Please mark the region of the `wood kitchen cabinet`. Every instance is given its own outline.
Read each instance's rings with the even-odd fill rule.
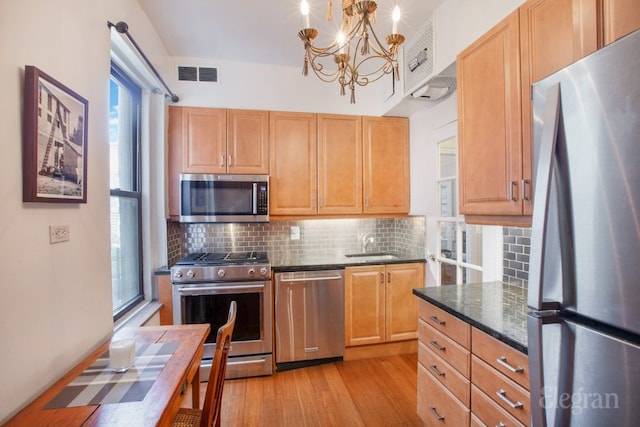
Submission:
[[[269,111],[253,110],[246,110],[228,109],[227,114],[227,144],[226,148],[227,160],[227,174],[269,175]]]
[[[270,214],[274,216],[283,215],[301,216],[318,215],[405,214],[409,213],[409,155],[408,120],[404,118],[381,118],[325,114],[287,113],[272,112],[270,117],[270,161],[271,165],[270,198]]]
[[[519,194],[523,200],[523,215],[532,215],[533,174],[532,145],[532,118],[531,85],[536,82],[597,50],[598,46],[598,0],[529,0],[520,7],[521,87],[522,97],[522,177],[528,182],[522,182],[520,188],[526,194]]]
[[[268,112],[255,110],[233,110],[209,108],[170,106],[169,112],[169,211],[171,216],[179,216],[179,174],[184,173],[197,173],[208,174],[217,173],[269,175],[268,157],[269,153]]]
[[[317,122],[316,114],[287,112],[270,112],[270,215],[315,215],[317,211]]]
[[[377,344],[388,342],[408,340],[417,338],[417,301],[412,293],[412,289],[424,286],[424,263],[407,263],[382,265],[347,267],[345,271],[345,332],[346,346]]]
[[[426,425],[442,425],[438,417],[455,421],[452,425],[460,426],[471,425],[501,425],[524,426],[530,423],[530,401],[528,363],[527,355],[511,347],[444,310],[423,300],[419,300],[419,332],[417,388],[418,413]]]
[[[158,292],[158,300],[162,305],[159,312],[160,321],[160,325],[173,325],[173,307],[172,296],[173,288],[170,274],[157,274],[154,275]]]
[[[170,145],[175,151],[175,159],[180,161],[179,167],[180,173],[226,173],[226,150],[227,128],[226,124],[227,110],[223,109],[191,107],[170,107],[169,113],[170,117],[169,125]]]
[[[458,86],[460,193],[460,211],[469,223],[515,225],[530,226],[533,203],[532,106],[531,101],[531,85],[640,27],[640,9],[636,0],[529,0],[457,56]]]
[[[317,213],[322,214],[358,214],[362,213],[363,198],[362,193],[362,159],[363,155],[362,142],[362,118],[358,116],[318,114],[317,119],[318,143],[317,174],[318,178],[318,192],[317,196],[318,204]]]
[[[270,187],[271,199],[270,214],[275,215],[358,214],[362,213],[362,120],[360,116],[317,114],[283,113],[271,113],[271,182]]]
[[[602,0],[602,7],[604,34],[604,44],[606,45],[636,30],[640,29],[640,7],[637,0]]]
[[[365,117],[363,118],[364,146],[363,193],[364,201],[363,212],[372,214],[385,213],[408,213],[410,205],[409,174],[409,123],[407,118],[385,117]]]
[[[502,215],[519,216],[523,215],[524,206],[521,195],[521,184],[532,177],[523,176],[523,155],[521,113],[520,78],[519,14],[517,10],[459,54],[457,59],[460,190],[460,212],[466,216],[468,222],[482,222],[482,216],[498,216]]]

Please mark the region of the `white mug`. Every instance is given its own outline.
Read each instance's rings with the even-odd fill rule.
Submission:
[[[135,340],[131,337],[126,339],[117,340],[111,342],[109,348],[109,361],[110,368],[119,373],[125,372],[133,365],[135,354]]]

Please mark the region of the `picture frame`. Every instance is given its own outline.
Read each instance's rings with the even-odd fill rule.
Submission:
[[[75,203],[87,203],[87,165],[88,101],[77,93],[34,66],[25,66],[23,128],[23,202]]]

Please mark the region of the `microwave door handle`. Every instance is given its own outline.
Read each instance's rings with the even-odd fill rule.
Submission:
[[[254,182],[252,185],[252,211],[253,215],[257,215],[258,213],[258,184]]]

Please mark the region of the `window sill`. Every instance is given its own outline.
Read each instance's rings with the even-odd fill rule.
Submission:
[[[130,313],[117,320],[114,325],[114,332],[126,327],[138,327],[143,326],[159,311],[163,304],[155,300],[150,301],[144,301],[130,311]]]

